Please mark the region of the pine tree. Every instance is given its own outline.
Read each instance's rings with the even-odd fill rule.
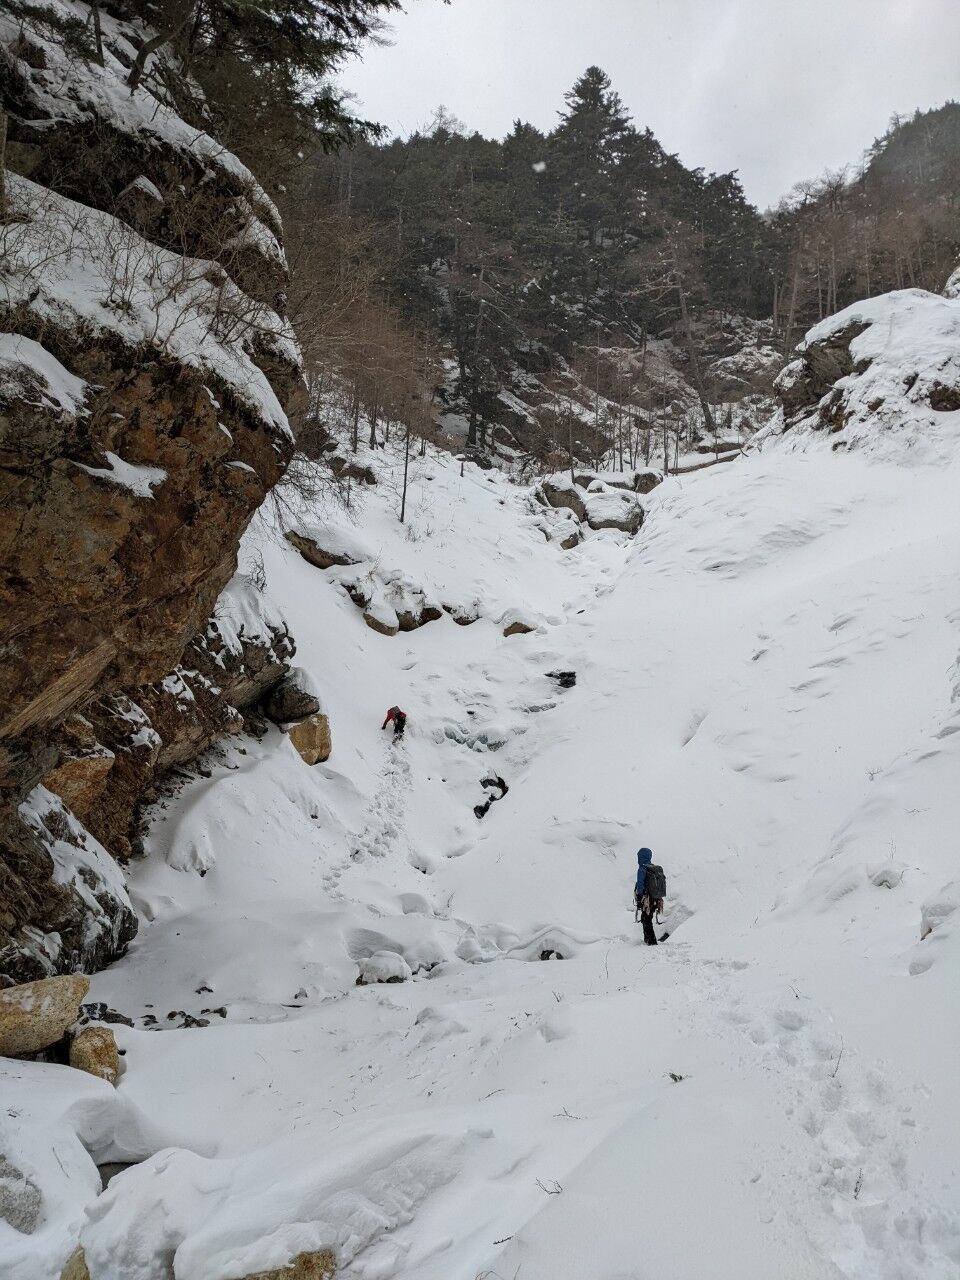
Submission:
[[[571,217],[587,229],[589,245],[600,245],[604,229],[619,221],[619,200],[622,190],[620,167],[633,133],[628,115],[608,76],[598,67],[590,66],[565,95],[566,108],[560,113],[561,121],[551,140],[551,180],[558,199],[565,204]]]

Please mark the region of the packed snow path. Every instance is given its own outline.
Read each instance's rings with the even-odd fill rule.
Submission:
[[[174,1280],[230,1280],[329,1244],[350,1280],[557,1280],[661,1280],[955,1280],[960,1273],[955,907],[958,721],[957,468],[838,456],[814,444],[805,456],[773,452],[662,485],[636,542],[603,533],[566,556],[544,538],[522,492],[500,479],[461,478],[444,459],[418,462],[410,532],[398,532],[385,485],[369,496],[362,523],[381,569],[400,568],[439,595],[483,602],[481,621],[459,628],[448,618],[392,639],[372,633],[332,580],[259,530],[271,588],[289,617],[302,661],[325,683],[335,743],[330,764],[307,769],[279,733],[229,750],[207,779],[167,800],[132,888],[147,925],[126,959],[94,981],[94,995],[133,1017],[120,1089],[85,1105],[85,1141],[101,1160],[151,1158],[115,1178],[83,1228],[88,1257],[122,1280]],[[649,843],[668,874],[670,942],[642,948],[630,898],[638,844]],[[511,786],[480,823],[472,813],[491,767]],[[542,619],[534,633],[504,639],[497,618],[518,606]],[[378,731],[386,707],[398,701],[411,713],[402,748]],[[356,975],[387,956],[407,981],[357,987]],[[11,1094],[25,1121],[42,1096],[27,1065]],[[45,1277],[35,1240],[14,1277]],[[576,687],[562,691],[550,671],[576,670]],[[50,1257],[69,1217],[49,1223]],[[74,1215],[84,1197],[61,1190]],[[921,941],[923,912],[937,927]]]

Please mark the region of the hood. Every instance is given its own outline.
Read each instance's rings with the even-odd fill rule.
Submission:
[[[647,866],[651,864],[652,860],[652,851],[648,848],[641,848],[638,852],[637,857],[639,866]]]

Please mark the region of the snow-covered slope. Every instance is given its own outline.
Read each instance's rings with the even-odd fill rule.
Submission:
[[[126,958],[94,979],[92,994],[135,1020],[117,1030],[127,1066],[118,1090],[57,1067],[20,1063],[3,1080],[9,1130],[45,1133],[45,1145],[7,1135],[19,1167],[44,1190],[46,1219],[33,1237],[0,1226],[0,1250],[15,1280],[56,1278],[79,1226],[92,1280],[231,1280],[282,1265],[301,1251],[331,1246],[351,1280],[435,1280],[672,1277],[676,1280],[947,1280],[960,1275],[960,1110],[956,1102],[960,788],[959,413],[939,412],[938,449],[833,450],[825,433],[788,434],[728,467],[668,480],[644,499],[648,516],[636,539],[604,529],[567,553],[547,537],[529,491],[441,456],[414,460],[408,524],[396,520],[402,459],[382,452],[360,510],[304,513],[368,573],[480,615],[468,626],[449,615],[391,637],[370,628],[333,569],[308,564],[267,511],[247,535],[240,568],[263,556],[269,593],[282,607],[331,718],[333,755],[308,769],[279,730],[237,743],[157,809],[146,861],[132,867],[129,890],[146,923]],[[639,946],[631,896],[637,845],[649,844],[668,875],[667,945]],[[75,1133],[99,1161],[146,1161],[117,1175],[102,1196]],[[410,714],[405,742],[394,745],[379,724],[395,702]],[[480,819],[473,810],[496,775],[510,788]],[[534,630],[504,637],[504,620],[520,611]]]

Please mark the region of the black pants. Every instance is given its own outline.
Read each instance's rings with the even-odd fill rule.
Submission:
[[[653,905],[648,899],[644,898],[639,904],[640,910],[640,918],[642,925],[645,945],[657,945],[658,941],[655,933],[653,919]]]

